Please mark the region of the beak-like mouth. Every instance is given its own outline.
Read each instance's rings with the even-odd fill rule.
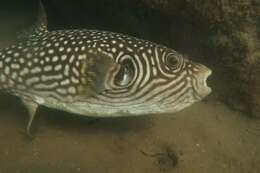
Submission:
[[[211,93],[212,89],[207,85],[207,81],[208,77],[212,74],[212,70],[208,69],[208,70],[205,75],[203,82],[203,86],[204,86],[207,93],[207,95]]]
[[[201,70],[197,76],[197,83],[195,85],[195,89],[197,93],[201,99],[209,95],[212,91],[212,89],[207,85],[207,81],[208,77],[212,74],[212,70],[202,65],[201,64],[200,70]]]

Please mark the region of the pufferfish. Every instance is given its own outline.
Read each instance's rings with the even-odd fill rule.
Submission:
[[[40,2],[39,15],[34,25],[18,34],[18,42],[0,50],[0,89],[3,91],[19,97],[27,109],[29,114],[29,119],[26,130],[30,135],[30,128],[38,107],[41,105],[51,108],[85,116],[100,117],[113,117],[134,116],[171,113],[177,112],[209,95],[212,89],[207,86],[206,80],[212,72],[209,68],[201,64],[193,62],[183,55],[168,47],[123,34],[104,31],[83,29],[81,30],[64,30],[48,31],[47,26],[47,20],[44,8]]]

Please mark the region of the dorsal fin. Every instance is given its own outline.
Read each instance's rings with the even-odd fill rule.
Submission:
[[[35,36],[44,34],[44,33],[48,32],[47,25],[47,17],[44,6],[43,5],[41,0],[39,0],[38,3],[38,8],[37,15],[35,21],[32,25],[17,33],[17,37],[20,41],[21,40],[32,38]]]

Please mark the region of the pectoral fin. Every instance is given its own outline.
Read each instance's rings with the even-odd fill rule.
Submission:
[[[107,84],[111,79],[108,77],[112,75],[109,74],[114,72],[113,71],[117,70],[120,68],[120,64],[114,62],[112,58],[105,54],[99,53],[90,53],[86,59],[85,63],[81,70],[86,81],[85,85],[82,87],[84,88],[81,93],[81,98],[88,98],[89,95],[93,97],[93,94],[98,94],[103,92],[106,90],[110,89],[107,85]]]
[[[35,117],[38,106],[38,104],[28,99],[22,99],[23,104],[24,104],[27,109],[29,114],[29,118],[26,129],[26,134],[30,137],[32,137],[31,132],[31,126],[33,121]]]

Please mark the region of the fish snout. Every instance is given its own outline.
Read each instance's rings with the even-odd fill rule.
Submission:
[[[212,73],[212,70],[205,66],[201,64],[199,64],[199,71],[196,75],[196,79],[197,79],[195,84],[194,86],[195,90],[201,99],[202,98],[203,98],[209,95],[212,91],[212,90],[207,84],[207,80]]]

